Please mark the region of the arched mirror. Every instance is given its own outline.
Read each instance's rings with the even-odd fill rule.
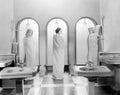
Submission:
[[[63,38],[64,42],[64,47],[65,45],[64,50],[64,63],[65,65],[68,64],[68,26],[65,20],[64,20],[60,18],[54,18],[50,20],[47,25],[47,65],[53,65],[53,55],[54,57],[53,52],[53,35],[55,35],[55,31],[58,27],[61,28],[62,31],[61,36]]]
[[[82,64],[80,65],[86,64],[87,60],[88,52],[88,45],[87,41],[89,33],[88,28],[93,27],[97,26],[96,25],[96,23],[93,19],[86,17],[79,19],[76,24],[76,64]]]
[[[20,20],[17,25],[17,29],[16,33],[18,45],[18,52],[19,60],[20,62],[24,62],[26,66],[33,68],[37,66],[35,65],[39,65],[39,26],[38,24],[34,19],[30,18],[25,18],[21,20]]]

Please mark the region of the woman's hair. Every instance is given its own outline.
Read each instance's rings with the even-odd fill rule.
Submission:
[[[26,36],[30,36],[28,35],[32,36],[33,34],[33,30],[31,29],[27,29],[26,34]]]
[[[58,32],[62,29],[59,27],[55,30],[56,33],[60,33]]]

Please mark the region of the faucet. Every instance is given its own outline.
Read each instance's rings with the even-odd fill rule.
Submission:
[[[35,70],[37,74],[40,70],[40,65],[37,65],[35,69]]]

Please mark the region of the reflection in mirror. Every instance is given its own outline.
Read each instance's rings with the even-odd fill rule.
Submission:
[[[86,17],[87,18],[81,18],[76,24],[76,64],[87,64],[85,63],[89,60],[87,60],[88,54],[88,41],[87,43],[89,33],[88,28],[93,27],[95,27],[96,23],[91,19]]]
[[[38,49],[39,51],[38,47],[39,43],[38,45],[39,41],[39,28],[38,23],[34,20],[29,18],[25,18],[27,19],[24,19],[19,23],[17,29],[18,27],[17,32],[17,40],[19,44],[19,51],[18,49],[19,55],[18,54],[19,58],[19,62],[21,63],[25,63],[25,66],[27,66],[34,69],[37,64],[38,66],[39,62],[39,56],[38,51],[39,53]]]
[[[68,54],[67,49],[67,43],[68,45],[67,41],[67,37],[68,33],[67,35],[68,29],[68,27],[65,21],[59,18],[55,18],[51,20],[50,20],[47,26],[47,65],[52,65],[53,63],[53,55],[54,57],[53,52],[53,35],[57,34],[55,32],[55,30],[59,27],[60,27],[62,31],[60,35],[61,37],[62,39],[63,37],[64,45],[64,64],[67,64],[68,62],[68,57],[67,52]]]

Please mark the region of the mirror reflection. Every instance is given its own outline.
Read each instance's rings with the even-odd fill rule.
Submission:
[[[39,51],[38,47],[39,33],[39,28],[38,24],[35,20],[31,19],[27,19],[29,18],[25,19],[20,22],[17,31],[18,29],[17,33],[17,37],[19,45],[19,51],[18,49],[19,53],[19,59],[20,63],[25,63],[25,66],[32,68],[36,68],[34,67],[39,64],[39,60],[38,58],[39,56],[38,51],[39,53],[38,49]]]
[[[76,24],[76,63],[79,64],[86,64],[88,56],[88,38],[89,32],[88,28],[95,27],[96,23],[91,19],[86,17],[87,18],[81,18]]]

